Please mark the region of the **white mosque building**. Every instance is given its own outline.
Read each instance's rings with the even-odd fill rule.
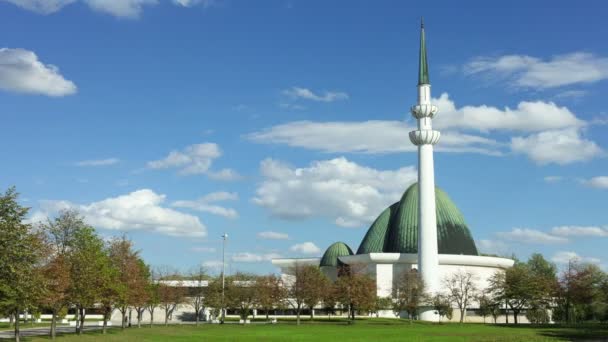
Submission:
[[[394,284],[404,272],[417,268],[429,293],[441,293],[442,280],[457,272],[463,271],[472,273],[479,291],[487,288],[489,278],[496,273],[513,266],[514,260],[504,258],[480,256],[471,233],[461,212],[445,192],[434,185],[433,146],[440,141],[440,132],[432,129],[432,120],[439,109],[430,103],[431,98],[424,28],[422,24],[421,31],[419,60],[418,103],[410,109],[412,114],[417,120],[418,129],[409,133],[410,142],[418,147],[418,181],[406,189],[401,199],[384,210],[371,225],[356,252],[343,242],[337,242],[329,246],[321,258],[293,259],[273,259],[272,263],[280,268],[286,282],[291,276],[290,271],[296,263],[318,265],[329,278],[335,280],[337,276],[337,268],[341,265],[361,265],[376,281],[378,296],[387,297],[391,295]],[[419,316],[421,320],[435,321],[439,319],[434,311],[429,308],[420,310]],[[475,303],[473,303],[473,315],[467,315],[469,321],[483,319],[474,315]],[[455,309],[453,320],[459,320],[458,313]],[[384,315],[393,315],[388,310]]]

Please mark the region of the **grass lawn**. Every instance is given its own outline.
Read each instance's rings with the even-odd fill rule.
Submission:
[[[124,330],[112,329],[104,336],[97,332],[89,332],[82,336],[66,335],[61,337],[59,341],[232,341],[544,341],[584,339],[586,341],[600,341],[608,336],[608,326],[597,325],[573,328],[552,326],[536,327],[526,325],[516,326],[500,326],[477,324],[443,324],[411,323],[401,320],[379,319],[362,319],[351,325],[336,319],[331,322],[304,322],[300,327],[290,322],[273,325],[255,324],[245,326],[233,324],[220,325],[204,324],[198,327],[191,325],[180,325],[133,328]],[[27,341],[47,341],[47,338],[34,338]]]

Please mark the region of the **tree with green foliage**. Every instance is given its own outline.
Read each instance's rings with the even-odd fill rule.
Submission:
[[[30,224],[24,222],[29,209],[20,205],[18,201],[18,194],[15,188],[11,186],[0,198],[0,308],[4,311],[12,314],[16,318],[14,330],[16,341],[20,340],[19,316],[26,308],[31,307],[37,303],[44,289],[40,266],[45,248],[43,242],[42,236],[33,230]]]
[[[159,284],[152,279],[152,277],[146,289],[147,293],[147,299],[144,305],[145,309],[149,312],[150,316],[149,326],[152,327],[154,323],[154,313],[156,309],[160,304]]]
[[[291,279],[285,283],[287,290],[289,300],[289,304],[293,307],[296,312],[296,319],[297,325],[300,325],[300,317],[302,308],[308,303],[312,302],[316,298],[318,303],[322,297],[322,293],[318,291],[318,287],[314,282],[319,281],[322,275],[318,267],[319,266],[302,264],[297,262],[286,271],[290,276]]]
[[[451,320],[453,313],[453,309],[450,301],[448,296],[440,294],[437,294],[432,297],[431,303],[435,311],[439,317],[440,323],[442,317],[446,317]]]
[[[569,323],[576,323],[584,321],[597,321],[606,320],[606,303],[603,290],[606,282],[606,275],[597,265],[580,263],[576,260],[570,260],[567,267],[563,272],[559,280],[559,287],[557,293],[557,306],[554,311],[554,320]]]
[[[71,301],[76,308],[79,321],[76,326],[76,332],[82,335],[86,314],[86,308],[92,307],[97,303],[101,301],[111,280],[112,269],[110,260],[105,248],[103,240],[96,234],[94,228],[84,223],[81,219],[79,224],[73,235],[73,246],[69,253],[70,274],[71,280],[69,291]]]
[[[319,267],[313,266],[311,267],[306,267],[302,275],[307,281],[302,290],[302,295],[304,306],[310,310],[310,318],[314,319],[314,309],[321,301],[323,297],[323,293],[329,288],[330,282],[328,278],[321,271]]]
[[[443,282],[443,286],[447,293],[449,300],[455,303],[459,309],[460,313],[460,323],[463,323],[466,317],[466,311],[471,302],[477,294],[476,280],[471,272],[460,270],[446,277]]]
[[[376,317],[379,317],[380,313],[380,311],[385,310],[392,310],[393,302],[392,303],[392,298],[390,296],[388,297],[377,296],[374,308],[374,310],[372,310],[376,313]]]
[[[406,312],[410,321],[410,323],[417,314],[418,307],[427,301],[427,296],[425,292],[425,285],[417,270],[414,269],[404,272],[398,278],[396,283],[393,287],[393,309],[396,316],[400,316],[402,312]]]
[[[256,303],[256,276],[251,274],[241,273],[240,272],[226,278],[225,295],[225,300],[227,307],[236,310],[243,321],[246,321]]]
[[[194,309],[195,321],[197,326],[199,325],[200,319],[204,311],[207,304],[205,299],[206,295],[206,290],[207,286],[204,286],[210,278],[207,273],[205,269],[201,266],[200,266],[190,271],[189,279],[194,282],[195,285],[191,288],[191,292],[189,294],[190,301]]]

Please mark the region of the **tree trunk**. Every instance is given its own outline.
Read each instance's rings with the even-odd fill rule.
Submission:
[[[518,311],[514,310],[513,313],[514,320],[514,324],[518,324]]]
[[[197,308],[195,308],[195,312],[196,326],[199,326],[200,316],[200,310]]]
[[[269,310],[266,310],[266,320],[269,321]]]
[[[153,325],[154,319],[154,307],[150,312],[150,327],[154,326]]]
[[[79,332],[78,334],[81,335],[83,331],[85,322],[86,312],[84,308],[84,307],[79,310],[81,310],[80,317],[81,322]]]
[[[300,325],[300,306],[298,306],[296,310],[297,318],[297,325]]]
[[[126,323],[127,319],[126,314],[126,309],[125,307],[121,307],[120,309],[121,313],[121,329],[125,329],[126,327]]]
[[[103,321],[102,334],[105,335],[107,331],[107,322],[109,317],[107,316],[111,315],[111,311],[107,310],[104,313]]]
[[[463,323],[464,321],[465,314],[466,312],[466,308],[461,308],[460,311],[460,323]]]
[[[80,321],[79,316],[79,306],[77,305],[75,309],[74,319],[75,321],[75,332],[78,334],[80,328],[79,325]]]
[[[140,309],[136,309],[137,313],[137,322],[138,328],[141,328],[141,322],[143,314],[143,310],[145,309],[138,308]]]
[[[56,336],[56,326],[57,310],[53,310],[52,313],[52,318],[50,330],[50,336],[52,340],[55,340]]]
[[[15,328],[14,326],[15,341],[18,342],[20,341],[20,337],[19,314],[19,310],[16,310],[15,317]]]
[[[127,309],[129,310],[128,321],[128,326],[129,328],[132,327],[132,310],[131,308]]]
[[[169,312],[166,308],[165,313],[165,323],[164,323],[166,327],[168,324]]]

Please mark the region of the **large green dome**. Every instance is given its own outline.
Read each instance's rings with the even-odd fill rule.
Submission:
[[[353,255],[354,254],[350,247],[346,244],[342,242],[336,242],[329,246],[322,257],[319,266],[338,266],[340,263],[338,257]]]
[[[400,201],[390,206],[381,213],[371,226],[362,241],[356,254],[379,253],[417,253],[418,247],[418,186],[415,182],[405,192]],[[447,194],[439,188],[435,188],[437,224],[438,242],[438,250],[440,254],[479,255],[471,234],[464,220],[463,216]]]

